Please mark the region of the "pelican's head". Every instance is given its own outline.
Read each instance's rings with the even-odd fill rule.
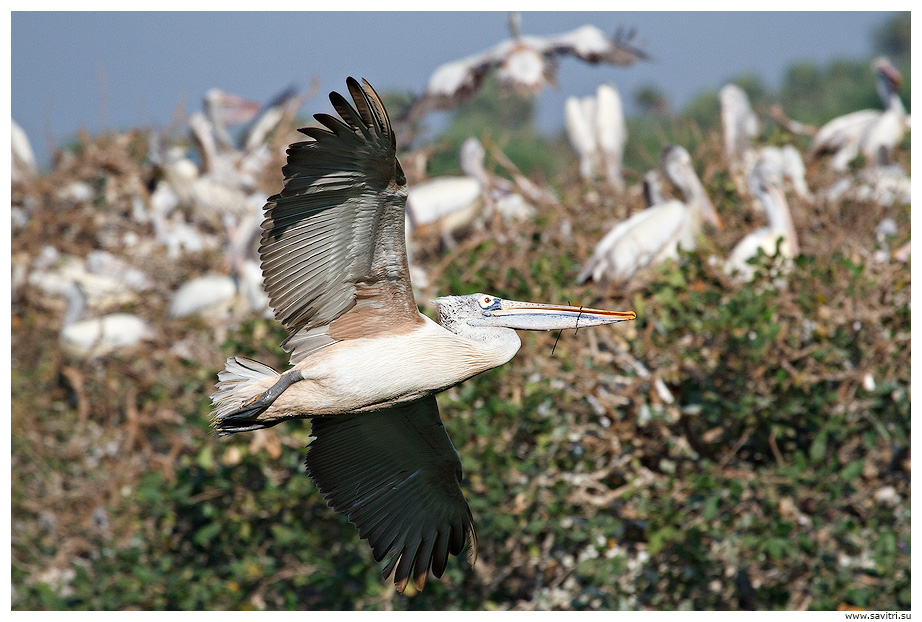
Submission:
[[[793,256],[800,252],[796,231],[794,227],[789,208],[784,194],[782,173],[780,163],[770,158],[758,160],[749,174],[748,183],[751,190],[761,201],[772,229],[784,231]]]
[[[637,315],[632,311],[623,312],[593,309],[576,306],[547,304],[507,300],[488,294],[479,293],[463,296],[450,296],[438,298],[433,301],[438,308],[440,324],[453,332],[460,334],[470,334],[480,328],[495,328],[529,330],[553,330],[574,329],[608,324],[635,319]]]
[[[883,82],[886,93],[893,93],[898,91],[902,82],[902,78],[901,74],[886,57],[879,57],[874,60],[874,67],[880,80]]]

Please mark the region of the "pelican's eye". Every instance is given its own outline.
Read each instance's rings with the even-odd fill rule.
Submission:
[[[498,299],[492,296],[486,295],[482,295],[478,300],[478,304],[483,310],[487,310],[494,307],[497,303]]]

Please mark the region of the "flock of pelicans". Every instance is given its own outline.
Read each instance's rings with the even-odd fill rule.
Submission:
[[[200,165],[159,135],[151,135],[149,160],[161,172],[149,194],[132,202],[132,218],[151,227],[153,251],[178,259],[207,249],[224,248],[227,272],[193,279],[175,291],[167,312],[176,319],[230,306],[230,300],[278,320],[289,332],[282,345],[293,367],[284,372],[238,355],[228,359],[213,395],[215,429],[222,435],[266,428],[290,419],[311,418],[313,440],[307,455],[307,471],[331,506],[349,517],[402,592],[411,580],[421,590],[429,573],[441,577],[450,555],[477,550],[472,517],[461,490],[461,463],[440,419],[435,394],[511,359],[522,344],[515,330],[556,330],[596,326],[634,319],[635,313],[508,300],[484,293],[437,297],[438,322],[420,314],[410,277],[412,236],[429,227],[449,246],[455,233],[486,215],[511,220],[532,218],[536,203],[553,204],[555,196],[513,170],[512,181],[486,173],[484,145],[471,137],[461,148],[462,175],[410,185],[397,157],[397,129],[371,85],[347,79],[350,100],[336,92],[329,94],[336,115],[316,114],[317,125],[300,130],[308,139],[289,146],[282,190],[266,201],[259,179],[273,156],[268,136],[296,114],[302,98],[288,91],[265,107],[215,90],[207,93],[204,109],[187,120],[199,152]],[[576,281],[627,281],[641,270],[694,247],[705,223],[720,229],[721,221],[684,147],[672,145],[663,149],[659,169],[643,176],[647,208],[616,224],[600,241]],[[129,296],[152,287],[150,277],[109,252],[98,249],[82,260],[46,247],[28,268],[14,263],[13,278],[70,301],[59,338],[70,354],[89,358],[107,355],[155,336],[151,324],[136,315],[120,313],[84,319],[89,298]],[[800,249],[785,194],[788,184],[802,199],[812,200],[801,155],[794,147],[752,147],[760,125],[743,92],[730,84],[719,94],[729,170],[763,210],[768,225],[744,236],[726,258],[726,271],[742,281],[753,278],[749,260],[758,250],[793,258]],[[572,54],[589,62],[628,64],[645,56],[620,38],[610,39],[592,26],[548,38],[521,36],[513,16],[513,38],[488,51],[438,68],[410,116],[471,97],[488,71],[496,68],[501,84],[531,93],[553,82],[556,55]],[[910,121],[896,93],[900,76],[888,61],[879,58],[874,64],[885,109],[856,112],[831,121],[816,132],[810,158],[832,151],[832,168],[842,170],[860,153],[867,160],[858,187],[890,180],[889,200],[909,201],[908,178],[891,160]],[[591,97],[566,100],[566,129],[586,184],[606,183],[613,193],[623,192],[622,159],[626,134],[618,90],[606,83]],[[28,186],[37,176],[27,138],[13,122],[13,185]],[[59,197],[86,201],[87,188],[74,181]],[[663,198],[660,175],[677,188],[685,200]],[[227,126],[252,122],[242,140],[234,140]],[[14,228],[29,220],[27,207],[14,206]],[[909,246],[894,254],[904,259]]]

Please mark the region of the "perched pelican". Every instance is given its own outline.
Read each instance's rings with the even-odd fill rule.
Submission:
[[[72,289],[75,285],[79,286],[82,299],[94,307],[108,307],[137,302],[138,298],[136,293],[149,288],[152,283],[144,273],[118,260],[122,268],[113,273],[102,269],[99,259],[101,251],[94,251],[85,259],[66,254],[61,254],[53,247],[49,245],[43,248],[33,262],[28,278],[28,283],[36,291],[49,296],[63,296],[73,299]]]
[[[581,179],[586,182],[592,181],[596,167],[597,151],[597,146],[594,119],[594,98],[590,97],[580,99],[574,96],[569,96],[565,102],[565,127],[570,144],[579,159],[579,170]]]
[[[793,145],[787,144],[782,147],[768,146],[762,147],[755,151],[750,150],[746,156],[747,185],[753,180],[752,171],[759,161],[770,161],[774,170],[780,174],[783,179],[789,183],[795,192],[801,199],[812,202],[815,198],[806,183],[806,168],[800,153]],[[758,196],[756,190],[750,187],[750,191],[754,196]]]
[[[122,349],[132,347],[144,341],[154,339],[156,335],[152,327],[142,318],[128,313],[113,313],[101,317],[81,320],[86,308],[86,298],[77,283],[72,283],[62,293],[68,298],[68,309],[60,334],[60,341],[65,352],[72,356],[82,358],[95,358],[108,355]]]
[[[719,229],[723,226],[695,171],[688,152],[681,146],[668,146],[661,153],[661,168],[666,177],[684,193],[687,202],[672,200],[649,207],[613,227],[597,245],[592,256],[578,276],[577,282],[581,284],[591,279],[597,282],[627,280],[639,269],[678,256],[677,249],[690,250],[696,246],[696,237],[701,230],[702,220],[706,220]]]
[[[621,173],[624,149],[627,139],[627,133],[621,100],[616,88],[610,84],[601,84],[597,89],[596,96],[588,96],[578,99],[572,96],[567,98],[565,105],[565,125],[570,143],[580,160],[580,176],[585,181],[592,181],[598,169],[602,170],[610,186],[620,192],[625,188]]]
[[[621,172],[624,150],[628,135],[625,123],[621,99],[616,88],[611,84],[602,84],[597,88],[596,103],[596,128],[600,163],[605,173],[606,180],[610,186],[620,193],[624,190],[624,183]]]
[[[758,229],[745,236],[732,250],[724,266],[725,272],[730,275],[736,274],[740,281],[751,281],[755,274],[754,267],[746,262],[761,249],[768,255],[774,255],[776,251],[784,257],[790,258],[799,254],[799,246],[796,232],[782,187],[781,172],[777,167],[777,163],[769,159],[762,159],[754,165],[749,176],[749,187],[762,203],[769,225]]]
[[[824,152],[833,152],[832,169],[839,171],[845,170],[847,166],[859,153],[863,154],[868,165],[887,164],[891,159],[893,150],[900,142],[908,124],[906,111],[898,93],[902,79],[901,75],[887,58],[879,57],[873,62],[877,78],[877,89],[885,107],[884,111],[867,109],[847,114],[836,118],[823,125],[816,134],[808,157],[812,158]]]
[[[230,94],[216,88],[212,88],[206,92],[204,99],[204,110],[214,132],[219,148],[235,152],[237,148],[228,130],[228,125],[237,125],[249,122],[257,115],[260,109],[260,103]]]
[[[883,206],[911,204],[911,177],[898,163],[894,162],[888,165],[879,165],[861,170],[854,176],[847,176],[840,179],[834,184],[822,192],[823,198],[829,202],[836,202],[844,198],[855,201],[870,202]]]
[[[759,121],[752,109],[746,94],[742,89],[734,84],[727,84],[719,91],[719,99],[723,132],[725,157],[732,171],[741,171],[744,167],[744,158],[747,151],[751,148],[750,140],[758,136],[760,129]]]
[[[264,313],[271,317],[268,311],[269,300],[264,291],[262,275],[258,262],[247,256],[258,229],[258,222],[252,222],[257,216],[253,213],[237,226],[226,242],[226,264],[231,274],[210,274],[194,278],[184,283],[173,295],[168,312],[169,317],[180,318],[206,313],[213,319],[224,320],[230,315],[232,308],[255,314]]]
[[[411,289],[403,228],[407,193],[404,173],[396,158],[396,138],[382,102],[370,85],[347,79],[354,106],[336,91],[329,96],[340,118],[321,113],[314,116],[324,126],[301,129],[311,140],[290,145],[283,190],[268,200],[260,250],[266,290],[277,318],[290,332],[282,347],[291,354],[292,368],[282,374],[261,363],[237,356],[228,359],[214,394],[214,426],[221,435],[270,427],[288,419],[310,418],[313,437],[306,462],[308,473],[333,509],[344,513],[371,545],[376,562],[388,557],[383,576],[394,574],[395,587],[403,592],[411,577],[418,590],[424,586],[429,571],[441,577],[450,555],[459,555],[470,537],[472,558],[476,550],[472,516],[461,489],[462,466],[439,417],[435,394],[511,359],[522,344],[514,329],[547,330],[594,326],[634,319],[636,314],[511,301],[484,294],[437,298],[438,324],[419,313]]]
[[[168,312],[168,316],[172,318],[183,318],[209,311],[211,315],[225,316],[237,296],[237,282],[233,277],[226,275],[216,275],[212,274],[194,278],[186,282],[173,294]]]
[[[38,175],[38,166],[28,136],[21,126],[11,119],[11,155],[12,159],[11,180],[13,184],[25,183],[34,180]]]
[[[485,149],[476,138],[468,137],[460,148],[460,162],[463,176],[444,176],[431,179],[410,187],[408,193],[406,214],[413,232],[432,227],[437,228],[446,246],[451,247],[455,245],[451,235],[453,231],[471,223],[485,206],[487,200],[488,176],[484,166]]]
[[[433,72],[422,95],[414,102],[410,116],[417,117],[431,110],[446,110],[454,108],[468,99],[478,90],[485,76],[493,69],[497,68],[497,78],[501,87],[533,96],[547,85],[556,85],[557,58],[571,55],[592,64],[603,62],[614,65],[629,66],[638,60],[648,59],[647,54],[630,43],[634,32],[624,35],[620,30],[612,39],[593,25],[585,25],[567,33],[542,37],[520,35],[520,15],[514,13],[509,16],[512,38],[503,41],[486,51],[442,65]]]
[[[209,222],[216,228],[224,227],[227,237],[232,237],[236,228],[253,214],[258,214],[263,203],[264,193],[259,188],[257,181],[258,167],[244,166],[241,161],[246,155],[236,151],[228,151],[218,147],[210,125],[202,115],[195,113],[187,120],[202,155],[203,172],[195,178],[187,179],[175,175],[168,177],[174,184],[185,183],[179,194],[190,199],[197,215]]]
[[[244,152],[252,152],[265,147],[271,132],[286,118],[293,118],[300,108],[304,98],[300,95],[295,87],[291,86],[275,96],[266,104],[246,130],[242,140],[242,148]]]

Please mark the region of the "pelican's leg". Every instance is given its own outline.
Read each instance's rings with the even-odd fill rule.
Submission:
[[[296,369],[281,375],[273,386],[242,404],[239,408],[216,419],[215,426],[218,431],[222,435],[253,430],[270,427],[282,421],[280,420],[272,420],[258,421],[257,418],[268,409],[277,398],[291,385],[304,379],[302,372]]]

